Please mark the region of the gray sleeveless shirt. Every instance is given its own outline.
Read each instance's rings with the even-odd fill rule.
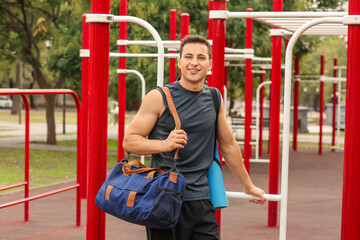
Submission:
[[[204,85],[203,89],[197,92],[190,91],[182,87],[178,82],[166,85],[169,89],[180,119],[182,128],[187,133],[188,139],[187,144],[184,149],[179,149],[179,158],[177,162],[177,169],[184,175],[186,182],[186,188],[184,196],[184,201],[210,199],[207,171],[210,167],[213,161],[214,151],[215,125],[216,113],[211,93],[208,86]],[[149,135],[149,139],[156,139],[165,140],[169,134],[175,127],[174,119],[169,111],[165,95],[159,87],[158,89],[162,94],[165,107],[165,111],[158,119],[153,129]],[[174,151],[152,155],[151,163],[151,167],[160,168],[166,171],[172,168],[174,161]],[[220,104],[220,92],[217,91],[219,106]]]

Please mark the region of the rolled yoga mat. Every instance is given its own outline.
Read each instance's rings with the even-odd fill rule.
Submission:
[[[212,203],[215,209],[220,209],[229,206],[226,194],[225,189],[222,172],[222,170],[220,166],[220,159],[218,150],[217,146],[215,152],[215,157],[218,161],[214,160],[212,165],[208,170],[208,179],[210,190],[211,203]]]

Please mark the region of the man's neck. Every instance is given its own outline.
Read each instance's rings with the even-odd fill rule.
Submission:
[[[184,80],[183,79],[182,77],[180,80],[179,78],[179,84],[184,88],[190,91],[195,91],[193,92],[201,91],[203,87],[205,79],[199,82],[197,82],[195,83]]]

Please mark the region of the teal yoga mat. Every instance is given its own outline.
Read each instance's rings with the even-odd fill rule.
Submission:
[[[215,209],[220,209],[229,206],[226,194],[225,189],[222,172],[220,165],[214,160],[212,166],[209,168],[208,173],[208,178],[210,190],[211,203],[212,203]],[[220,161],[219,153],[218,151],[218,147],[216,147],[215,154],[215,158]]]

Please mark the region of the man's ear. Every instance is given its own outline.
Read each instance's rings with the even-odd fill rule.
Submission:
[[[179,57],[178,60],[178,67],[180,70],[181,58],[182,57]]]
[[[209,70],[209,72],[212,68],[213,63],[212,59],[210,59]]]

